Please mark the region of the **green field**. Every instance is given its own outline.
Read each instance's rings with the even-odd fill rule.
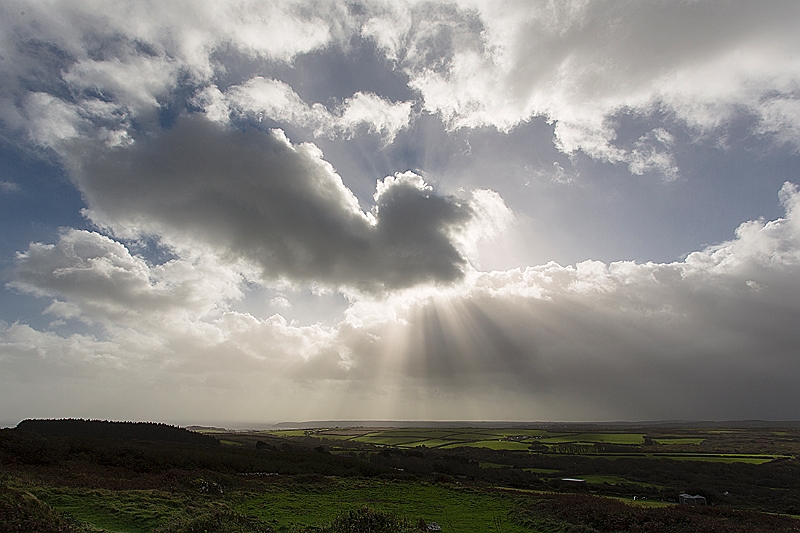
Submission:
[[[547,444],[576,443],[598,443],[611,444],[634,445],[639,445],[643,443],[645,435],[640,433],[582,433],[577,434],[549,437],[538,439],[540,443]]]
[[[266,431],[262,433],[281,437],[296,437],[305,436],[308,431],[306,430],[272,430],[270,431]]]
[[[7,521],[3,513],[25,502],[48,509],[54,520],[78,521],[81,530],[62,527],[38,530],[83,533],[197,532],[201,531],[297,533],[312,533],[355,510],[370,508],[377,513],[392,513],[412,521],[438,522],[446,533],[478,532],[501,533],[581,531],[583,517],[559,511],[579,507],[590,518],[601,508],[626,520],[638,511],[619,506],[618,500],[643,508],[673,506],[679,493],[688,489],[710,495],[718,509],[751,509],[754,525],[778,515],[797,515],[800,508],[800,463],[800,431],[790,428],[776,436],[775,428],[714,434],[705,429],[668,428],[615,431],[607,426],[594,432],[586,425],[558,425],[549,430],[458,428],[349,428],[213,433],[222,444],[204,445],[55,437],[13,430],[0,430],[0,526]],[[782,530],[766,527],[744,530],[765,533]],[[586,483],[567,483],[562,478],[579,478]],[[636,515],[641,524],[649,523],[648,515]],[[15,526],[14,531],[33,531],[37,528]]]
[[[402,447],[417,447],[424,446],[428,448],[435,448],[448,446],[453,444],[453,440],[431,439],[426,439],[403,445]]]
[[[706,439],[702,438],[689,438],[681,437],[679,438],[662,438],[654,439],[652,440],[658,444],[665,445],[699,445]]]
[[[498,463],[490,462],[480,462],[479,464],[480,468],[511,468],[512,466],[510,465]]]
[[[272,521],[280,526],[321,526],[345,511],[358,508],[366,504],[374,509],[394,513],[417,521],[420,517],[427,522],[436,521],[447,531],[483,533],[494,530],[497,519],[504,520],[514,504],[514,499],[502,494],[455,488],[424,483],[411,483],[362,480],[336,480],[322,485],[285,487],[273,487],[267,493],[246,495],[234,506],[238,511]],[[505,521],[502,530],[513,533],[530,531]]]
[[[334,430],[320,430],[311,435],[318,438],[330,438],[338,440],[349,440],[383,446],[415,447],[419,446],[449,448],[462,446],[471,447],[481,447],[494,450],[519,450],[528,449],[530,445],[537,442],[545,445],[572,444],[592,445],[597,444],[642,445],[645,433],[631,433],[587,432],[579,433],[551,432],[541,429],[492,429],[458,428],[445,429],[441,428],[404,428],[377,430],[366,433],[354,431],[348,435],[347,430],[338,428]],[[514,436],[521,440],[503,440]],[[293,434],[281,431],[281,434],[288,436]],[[685,439],[687,444],[695,439]]]
[[[422,439],[425,438],[443,438],[456,433],[450,429],[437,429],[415,428],[410,428],[408,429],[393,429],[378,431],[368,434],[375,436],[414,437]]]
[[[210,506],[225,504],[236,511],[259,518],[281,528],[319,527],[329,522],[341,513],[368,505],[372,509],[393,513],[417,521],[421,518],[427,522],[436,521],[448,530],[467,533],[491,531],[502,520],[504,532],[521,533],[528,530],[504,521],[516,500],[504,494],[422,483],[359,480],[335,480],[318,484],[276,485],[259,492],[237,492]],[[112,533],[146,533],[172,519],[204,510],[208,505],[175,494],[151,490],[114,491],[98,489],[68,488],[34,489],[37,497],[55,509]]]
[[[33,489],[33,494],[53,508],[66,513],[82,521],[104,529],[110,532],[137,533],[145,533],[151,531],[170,517],[189,514],[193,506],[190,500],[175,494],[154,490],[113,491],[102,489],[88,489],[87,488],[65,488]]]
[[[546,430],[536,429],[519,429],[509,428],[511,429],[487,430],[486,433],[502,437],[511,436],[525,436],[532,437],[545,435],[548,433]]]
[[[486,440],[484,441],[470,442],[451,444],[440,447],[444,449],[449,449],[461,447],[471,447],[484,448],[494,450],[529,450],[529,444],[520,442],[497,440]]]
[[[429,440],[423,437],[413,436],[386,436],[381,435],[377,436],[366,436],[353,438],[352,441],[362,442],[375,445],[380,445],[399,446],[406,445],[410,443],[418,442],[423,443]]]

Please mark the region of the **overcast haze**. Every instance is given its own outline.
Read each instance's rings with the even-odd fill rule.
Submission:
[[[65,417],[241,424],[288,420],[361,419],[534,421],[800,419],[800,5],[789,1],[466,1],[456,2],[200,1],[5,1],[0,6],[0,375],[0,420]]]

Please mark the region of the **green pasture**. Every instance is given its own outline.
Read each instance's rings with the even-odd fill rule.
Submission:
[[[234,508],[241,513],[257,516],[280,527],[318,527],[330,521],[339,514],[366,505],[374,509],[397,514],[415,521],[421,518],[428,522],[434,521],[439,523],[445,531],[454,531],[460,533],[483,533],[497,530],[497,520],[502,521],[502,531],[510,533],[521,533],[530,531],[510,523],[506,518],[514,503],[514,498],[505,495],[423,483],[409,483],[368,480],[340,481],[311,486],[273,486],[267,492],[244,495]]]
[[[436,484],[359,479],[329,480],[317,483],[260,485],[246,491],[237,491],[218,498],[203,498],[152,490],[111,490],[68,487],[52,488],[31,488],[35,495],[55,509],[108,533],[146,533],[176,518],[187,518],[207,510],[227,508],[246,515],[255,516],[280,529],[318,527],[330,522],[341,513],[366,506],[415,520],[436,521],[446,530],[464,533],[496,531],[499,522],[506,533],[522,533],[529,531],[508,521],[507,516],[516,501],[511,495]]]
[[[375,436],[400,437],[414,437],[422,439],[427,438],[443,438],[454,433],[454,429],[440,429],[418,428],[407,428],[403,429],[392,429],[376,431],[368,435]]]
[[[544,437],[537,440],[544,444],[583,443],[589,444],[598,443],[610,444],[633,445],[641,445],[644,441],[645,434],[639,433],[583,433],[577,434],[548,437]]]
[[[32,491],[37,497],[55,509],[68,514],[81,521],[111,532],[128,533],[145,533],[151,531],[171,517],[191,514],[192,503],[180,495],[153,490],[112,491],[101,489],[73,488],[47,488]]]
[[[501,438],[503,435],[498,435],[487,433],[478,433],[470,431],[471,432],[453,432],[441,437],[446,440],[467,441],[477,441],[486,440],[492,438]]]
[[[491,430],[487,432],[501,437],[514,436],[527,436],[531,437],[547,435],[549,433],[545,430],[537,429],[516,429],[510,428],[506,429]],[[560,434],[553,434],[553,436],[557,436]]]
[[[492,469],[503,468],[511,468],[511,465],[497,463],[489,462],[480,462],[479,464],[480,468],[488,468]]]
[[[353,440],[357,437],[350,435],[332,435],[322,433],[324,434],[315,434],[310,436],[321,439],[338,440]]]
[[[402,445],[399,447],[417,447],[424,446],[428,448],[432,448],[441,447],[453,444],[454,441],[450,440],[434,439],[426,439]]]
[[[365,436],[353,438],[351,440],[370,444],[387,446],[400,446],[418,442],[423,442],[427,440],[423,437],[419,437],[407,436],[403,437],[397,436],[384,436],[381,435],[377,436]]]
[[[512,441],[494,440],[483,440],[485,441],[468,442],[452,444],[441,446],[442,449],[446,449],[460,447],[472,447],[485,448],[495,450],[528,450],[530,445],[529,443],[516,442]]]
[[[275,436],[282,437],[301,437],[306,435],[307,430],[302,430],[299,429],[295,430],[273,430],[265,431],[264,433]]]
[[[653,439],[654,442],[661,445],[699,445],[706,439],[702,438],[691,438],[681,437],[679,438],[663,438]]]

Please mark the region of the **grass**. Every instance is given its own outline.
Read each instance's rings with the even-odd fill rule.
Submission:
[[[152,490],[113,491],[101,489],[71,488],[51,488],[36,490],[34,494],[53,508],[69,515],[81,521],[114,533],[148,533],[165,522],[167,518],[184,514],[190,509],[191,503],[179,495]]]
[[[422,439],[427,438],[442,438],[450,435],[454,433],[454,431],[450,429],[439,429],[411,428],[413,429],[408,429],[386,430],[376,432],[369,434],[375,436],[400,437],[413,437]]]
[[[499,468],[511,468],[511,465],[497,463],[491,462],[480,462],[479,464],[480,468],[490,468],[494,469]]]
[[[644,434],[640,433],[583,433],[578,434],[548,437],[539,439],[540,443],[547,444],[578,443],[599,443],[629,445],[641,445],[644,441]]]
[[[417,437],[407,436],[403,437],[399,436],[364,436],[351,439],[354,441],[362,442],[377,445],[400,446],[418,442],[423,443],[427,441],[428,439]]]
[[[424,446],[430,448],[442,447],[453,444],[453,440],[431,439],[427,439],[413,442],[408,444],[400,445],[402,447],[417,447]]]
[[[427,522],[436,521],[447,531],[463,533],[495,531],[498,518],[503,521],[514,505],[514,499],[503,494],[480,492],[467,489],[422,483],[408,483],[371,480],[343,481],[336,480],[325,484],[306,487],[298,486],[273,487],[266,493],[249,495],[236,505],[236,511],[257,516],[278,526],[288,527],[305,526],[318,527],[334,519],[337,515],[366,505],[373,509],[396,514],[416,521],[422,518]],[[528,530],[510,523],[503,523],[503,531],[510,533],[522,533]]]
[[[110,533],[140,533],[149,532],[171,521],[186,519],[204,512],[229,508],[240,514],[255,517],[280,528],[322,527],[342,513],[366,506],[416,521],[422,518],[427,522],[436,521],[447,531],[463,533],[495,531],[499,520],[503,521],[515,503],[514,498],[500,493],[480,491],[438,484],[397,482],[377,480],[330,479],[319,483],[262,486],[264,490],[231,493],[220,499],[194,499],[178,494],[152,490],[112,490],[79,488],[35,488],[35,495],[55,509]],[[503,522],[502,530],[507,533],[525,533],[522,527]]]
[[[475,441],[486,440],[490,438],[500,438],[504,436],[501,434],[479,433],[471,432],[454,432],[442,437],[447,440],[470,441]]]
[[[279,437],[301,437],[306,435],[307,430],[268,430],[263,433]]]
[[[518,429],[508,428],[510,429],[492,430],[489,434],[497,435],[502,437],[513,436],[529,436],[527,437],[543,436],[549,433],[545,430],[533,429]]]
[[[342,435],[320,434],[314,434],[309,436],[320,439],[339,440],[354,440],[356,436],[348,435]]]
[[[469,442],[452,444],[440,447],[442,448],[471,447],[485,448],[495,450],[528,450],[530,445],[529,443],[516,442],[512,441],[492,440],[484,440],[486,441]]]
[[[702,443],[706,439],[702,438],[685,438],[663,438],[653,439],[654,442],[661,445],[698,445]]]
[[[525,533],[524,528],[505,521],[516,500],[509,495],[440,484],[362,479],[328,478],[321,482],[299,483],[253,484],[251,489],[237,490],[218,497],[213,497],[155,490],[112,490],[77,487],[57,487],[27,486],[35,496],[56,510],[108,533],[139,533],[150,532],[167,524],[189,522],[195,517],[218,513],[261,519],[275,529],[295,530],[326,525],[340,514],[366,506],[415,521],[438,522],[448,532],[465,533],[495,531],[501,521],[505,533]]]

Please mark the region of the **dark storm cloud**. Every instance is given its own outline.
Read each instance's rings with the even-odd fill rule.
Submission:
[[[471,206],[452,197],[437,196],[416,174],[399,174],[380,182],[371,214],[361,210],[357,201],[316,147],[309,144],[293,145],[279,132],[266,133],[253,129],[241,131],[222,126],[198,116],[182,118],[174,128],[155,137],[138,139],[130,146],[110,149],[90,142],[74,147],[69,158],[74,180],[89,204],[88,217],[123,237],[158,236],[165,244],[179,247],[208,246],[231,259],[243,258],[260,266],[265,278],[319,283],[328,286],[347,286],[365,290],[393,289],[428,282],[451,282],[461,278],[465,262],[449,235],[472,220]]]

